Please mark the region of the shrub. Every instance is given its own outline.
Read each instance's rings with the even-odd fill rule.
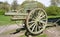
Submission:
[[[54,15],[52,16],[59,15],[60,15],[60,11],[59,7],[55,6],[51,6],[49,7],[48,7],[45,9],[48,15]]]
[[[0,15],[4,15],[5,11],[6,10],[0,9]]]

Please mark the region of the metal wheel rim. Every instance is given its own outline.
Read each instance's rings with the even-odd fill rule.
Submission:
[[[42,32],[44,29],[45,31],[45,29],[47,25],[47,15],[45,11],[41,8],[37,8],[33,10],[32,10],[28,16],[27,15],[27,20],[26,24],[27,22],[26,26],[29,32],[33,34],[38,34]],[[34,13],[35,10],[42,10],[45,15],[46,19],[45,26],[44,24],[43,29],[39,30],[40,31],[32,32],[34,31],[29,28],[29,23],[28,25],[29,22],[28,21],[30,17],[31,14]],[[33,28],[34,30],[35,25]],[[30,26],[32,26],[31,24]],[[36,28],[35,27],[35,29],[36,29]]]

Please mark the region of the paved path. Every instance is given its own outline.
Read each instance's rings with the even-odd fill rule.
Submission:
[[[10,31],[11,30],[19,28],[17,25],[8,25],[4,26],[0,26],[0,34],[4,32]]]
[[[6,25],[8,26],[0,26],[0,37],[19,37],[20,35],[24,35],[24,31],[21,32],[14,35],[10,35],[11,32],[8,31],[14,30],[20,27],[16,25],[8,25],[10,26]],[[60,37],[60,27],[52,27],[44,31],[44,34],[47,34],[48,37]],[[8,33],[7,34],[7,32],[8,32]]]
[[[60,37],[60,27],[54,27],[50,28],[44,31],[45,35],[46,33],[48,37]]]
[[[20,27],[18,26],[14,24],[15,25],[10,25],[4,26],[0,26],[0,37],[19,37],[19,36],[24,34],[24,32],[23,31],[19,33],[12,35],[9,33],[13,33],[11,31],[16,29]]]

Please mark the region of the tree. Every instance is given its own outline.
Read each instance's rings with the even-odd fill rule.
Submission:
[[[56,6],[60,5],[60,0],[51,0],[51,4],[52,6]]]
[[[36,1],[34,2],[34,1],[31,2],[32,3],[32,6],[36,6],[37,5],[37,7],[39,7],[39,8],[43,8],[44,10],[45,7],[44,4],[41,3]],[[26,4],[31,4],[28,1],[24,1],[20,6],[21,8],[24,8],[24,7],[29,6],[31,7],[31,5],[26,5]],[[36,3],[36,5],[33,5],[33,3]],[[32,3],[33,2],[33,3]]]
[[[9,11],[9,4],[6,2],[0,2],[0,15],[2,15],[6,12]]]
[[[12,4],[12,10],[17,10],[17,5],[18,7],[17,0],[14,0]]]
[[[10,7],[7,1],[5,2],[3,2],[3,8],[5,11],[9,11],[9,7]]]
[[[49,6],[51,7],[47,7],[46,10],[47,14],[50,15],[54,15],[52,16],[59,15],[60,15],[60,7],[54,6]]]
[[[2,9],[6,11],[10,10],[9,9],[9,4],[6,2],[0,2],[0,11]]]

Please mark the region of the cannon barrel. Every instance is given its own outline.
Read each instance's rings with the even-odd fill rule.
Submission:
[[[12,13],[6,12],[5,15],[8,16],[23,16],[21,15],[26,16],[29,14],[27,13],[16,13],[10,12]]]
[[[27,17],[28,13],[22,13],[10,12],[6,12],[5,15],[8,16],[12,16],[11,19],[14,20],[21,20],[26,19],[26,15]]]

